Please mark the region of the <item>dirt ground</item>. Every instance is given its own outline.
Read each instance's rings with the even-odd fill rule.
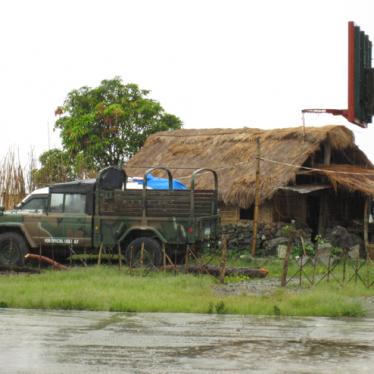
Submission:
[[[280,287],[280,280],[276,278],[263,278],[261,279],[254,279],[246,281],[231,283],[227,283],[223,285],[217,285],[215,288],[216,292],[222,295],[241,295],[245,294],[264,295],[270,295]],[[298,291],[298,282],[296,279],[287,284],[287,288],[290,288],[295,291]]]
[[[270,295],[277,290],[280,286],[280,280],[275,278],[267,278],[263,279],[256,279],[234,283],[229,283],[222,285],[216,285],[215,290],[217,294],[225,296],[234,295],[244,295],[248,294],[255,295]],[[366,312],[366,317],[370,318],[374,318],[374,296],[363,296],[357,298],[362,305]],[[298,282],[299,281],[295,280],[287,286],[288,289],[292,288],[291,289],[296,292],[301,289],[298,288]]]

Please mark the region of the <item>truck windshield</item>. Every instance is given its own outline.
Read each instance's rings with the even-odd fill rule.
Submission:
[[[27,201],[19,207],[19,209],[24,210],[45,210],[47,205],[47,198],[45,197],[34,197]]]

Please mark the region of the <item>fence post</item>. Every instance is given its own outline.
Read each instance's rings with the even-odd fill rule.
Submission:
[[[119,241],[118,243],[118,260],[119,270],[121,270],[122,264],[122,260],[121,247]]]
[[[103,248],[103,242],[101,242],[99,249],[98,260],[97,265],[100,266],[101,264],[101,259]]]
[[[346,268],[347,254],[347,250],[344,250],[344,254],[343,267],[343,284],[345,283],[346,277]]]
[[[300,288],[302,284],[302,280],[303,264],[304,254],[300,254],[302,255],[299,257],[300,264],[299,271],[299,286]]]
[[[39,274],[41,271],[41,261],[42,249],[41,244],[40,242],[39,249],[39,253],[38,266]]]
[[[188,244],[186,247],[185,262],[185,271],[186,273],[189,267],[189,261],[190,251],[190,247]]]
[[[287,283],[287,276],[288,270],[289,258],[291,253],[292,245],[292,238],[290,237],[287,244],[287,249],[283,264],[283,267],[281,277],[281,287],[285,287]]]
[[[72,267],[72,257],[73,253],[72,248],[72,244],[70,244],[69,250],[70,254],[69,259],[69,266]]]
[[[314,258],[313,265],[312,284],[313,286],[315,283],[315,277],[316,271],[319,255],[319,243],[317,239],[317,242],[315,244]]]
[[[163,261],[163,270],[165,273],[166,269],[166,252],[165,243],[162,244]]]
[[[141,248],[140,259],[140,266],[143,267],[144,259],[144,240],[141,244]]]

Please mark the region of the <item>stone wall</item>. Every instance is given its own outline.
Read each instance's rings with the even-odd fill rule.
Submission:
[[[256,251],[257,255],[270,256],[276,255],[277,248],[279,244],[284,244],[288,242],[288,238],[285,236],[283,228],[288,224],[281,222],[276,222],[272,223],[259,223],[256,244]],[[244,223],[224,225],[222,228],[222,233],[228,237],[228,248],[230,249],[242,251],[251,249],[253,232],[253,222],[248,220],[248,223]],[[305,242],[310,242],[311,231],[308,227],[298,228]]]
[[[276,222],[272,223],[259,223],[256,244],[256,253],[260,256],[273,256],[277,254],[277,247],[282,244],[286,244],[288,241],[284,228],[288,224],[281,222]],[[222,234],[226,236],[228,240],[228,246],[229,250],[250,251],[252,246],[253,224],[252,220],[247,223],[231,224],[222,226]],[[349,250],[355,247],[359,246],[361,254],[363,256],[363,240],[358,234],[351,233],[345,228],[341,226],[326,229],[326,236],[322,238],[325,243],[329,243],[333,247],[338,247]],[[312,231],[309,227],[295,225],[299,235],[295,238],[295,244],[300,244],[300,238],[301,236],[305,244],[311,244],[312,235]]]

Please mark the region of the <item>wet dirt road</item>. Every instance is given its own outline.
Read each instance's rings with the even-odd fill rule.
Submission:
[[[283,373],[374,373],[374,319],[285,318],[251,317],[220,315],[173,314],[137,314],[73,311],[51,311],[0,309],[0,373]]]

